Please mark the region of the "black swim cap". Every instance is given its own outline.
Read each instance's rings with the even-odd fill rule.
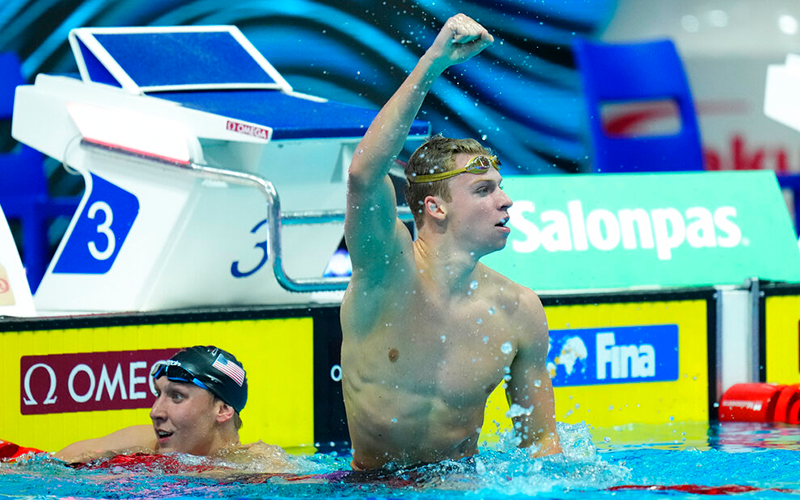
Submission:
[[[152,373],[153,378],[157,379],[164,375],[171,380],[192,383],[206,389],[239,412],[246,406],[248,389],[246,373],[242,365],[232,354],[213,346],[194,346],[180,351],[171,357],[168,361],[159,363],[154,366]]]

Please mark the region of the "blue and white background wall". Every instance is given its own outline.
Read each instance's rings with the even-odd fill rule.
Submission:
[[[38,73],[68,73],[77,71],[67,40],[69,30],[79,27],[235,24],[298,91],[376,109],[387,100],[432,41],[445,19],[460,11],[477,18],[495,35],[497,42],[480,57],[450,71],[435,87],[420,116],[432,123],[432,130],[449,136],[479,138],[500,153],[507,173],[553,173],[575,171],[586,156],[581,137],[583,111],[570,46],[575,37],[595,35],[609,20],[617,3],[613,0],[488,0],[386,0],[355,0],[344,2],[329,0],[259,0],[234,2],[215,0],[142,2],[137,0],[6,0],[0,8],[0,51],[15,51],[23,61],[23,70],[29,81]]]
[[[766,65],[782,63],[788,52],[800,53],[800,4],[794,0],[672,0],[663,3],[646,0],[366,0],[258,0],[230,2],[219,0],[176,1],[98,0],[5,0],[0,7],[0,51],[14,51],[22,57],[25,76],[31,82],[37,73],[76,73],[66,34],[75,27],[236,24],[297,90],[348,103],[377,109],[386,101],[450,15],[462,11],[482,21],[498,41],[479,58],[451,70],[435,87],[420,116],[431,122],[433,131],[457,137],[478,137],[501,154],[507,174],[575,172],[588,163],[590,153],[583,138],[584,114],[579,84],[570,48],[576,36],[618,41],[669,37],[674,40],[685,64],[699,117],[708,170],[770,169],[787,173],[800,172],[800,149],[796,133],[762,115]],[[0,134],[0,141],[8,141],[8,134]],[[51,179],[58,192],[59,178]]]

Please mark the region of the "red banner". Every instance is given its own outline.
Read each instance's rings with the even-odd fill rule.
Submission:
[[[158,349],[131,351],[100,352],[35,356],[23,356],[20,360],[20,412],[24,415],[145,408],[149,408],[155,400],[149,374],[153,365],[160,360],[167,360],[180,349]]]

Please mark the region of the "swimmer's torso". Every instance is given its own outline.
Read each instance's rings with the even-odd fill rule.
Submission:
[[[412,262],[398,265],[385,287],[363,286],[358,282],[351,284],[342,306],[343,343],[342,348],[343,386],[348,420],[356,465],[366,468],[380,467],[391,461],[399,465],[410,465],[464,457],[475,453],[487,397],[502,380],[514,357],[519,332],[511,330],[509,317],[516,311],[517,286],[482,265],[478,265],[475,283],[451,297],[437,289]]]

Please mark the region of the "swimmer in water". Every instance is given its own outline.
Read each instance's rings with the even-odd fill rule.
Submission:
[[[553,389],[546,367],[548,331],[544,310],[537,294],[479,263],[480,257],[503,248],[510,231],[508,209],[513,203],[500,187],[502,179],[497,158],[475,140],[433,137],[413,154],[406,167],[406,197],[419,232],[416,241],[397,217],[394,188],[388,174],[406,140],[411,124],[434,81],[450,66],[466,61],[493,43],[493,37],[477,22],[461,13],[449,19],[409,76],[376,117],[357,149],[349,169],[345,235],[354,270],[341,307],[343,390],[353,452],[353,469],[371,469],[390,466],[406,467],[475,455],[488,395],[506,378],[509,403],[519,405],[513,419],[522,443],[534,457],[561,452],[554,415]]]
[[[195,346],[180,351],[168,360],[157,363],[151,372],[157,397],[150,411],[151,424],[127,427],[103,437],[76,442],[56,453],[55,457],[71,463],[90,461],[99,458],[134,452],[156,454],[176,452],[202,456],[223,457],[227,460],[240,461],[256,459],[260,465],[272,472],[286,471],[289,467],[285,451],[280,447],[259,442],[242,446],[239,439],[239,430],[242,425],[240,414],[247,402],[248,390],[246,373],[242,365],[232,354],[213,346]]]

